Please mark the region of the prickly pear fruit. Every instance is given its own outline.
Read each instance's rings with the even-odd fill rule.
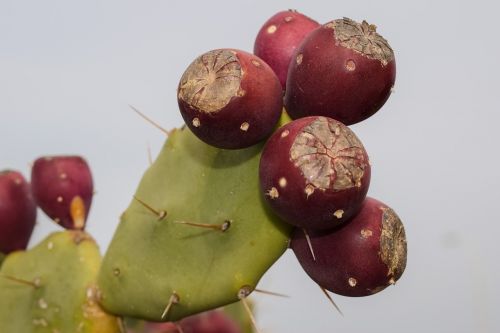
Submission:
[[[285,98],[285,106],[290,115],[294,119],[313,115],[330,117],[349,125],[359,122],[371,116],[381,108],[389,97],[395,81],[396,69],[393,51],[386,40],[376,32],[376,27],[364,21],[361,23],[345,18],[332,21],[311,32],[304,40],[293,55],[288,74]]]
[[[195,135],[205,142],[216,147],[228,149],[238,149],[248,147],[257,143],[271,134],[280,116],[283,104],[282,91],[279,81],[272,69],[262,60],[256,56],[240,50],[228,49],[220,49],[207,52],[193,61],[183,74],[178,87],[178,102],[181,113],[187,125]]]
[[[262,201],[259,191],[258,166],[262,144],[240,150],[221,150],[205,144],[187,129],[173,131],[153,165],[147,170],[129,207],[122,215],[121,221],[105,256],[98,280],[99,287],[102,292],[102,304],[107,311],[124,316],[137,317],[153,321],[175,321],[187,316],[238,301],[243,296],[252,291],[265,271],[278,259],[287,248],[290,230],[288,226],[277,218]]]
[[[368,296],[376,293],[395,283],[402,275],[406,265],[407,248],[404,228],[399,218],[393,210],[381,202],[368,197],[363,204],[361,211],[351,220],[337,229],[325,232],[309,231],[310,245],[301,229],[295,231],[291,246],[300,263],[309,276],[321,286],[335,293],[346,296]],[[315,253],[315,261],[311,256],[309,244]]]
[[[219,310],[215,310],[188,317],[180,321],[179,324],[181,326],[184,333],[242,333],[235,321],[228,317],[223,311]]]
[[[320,26],[319,23],[293,9],[279,12],[266,21],[260,30],[256,38],[254,46],[254,53],[263,60],[274,70],[280,81],[283,90],[285,91],[288,68],[293,54],[295,50],[309,33]]]
[[[90,209],[93,193],[93,182],[90,169],[86,161],[81,156],[54,156],[38,158],[34,163],[31,177],[33,192],[37,203],[46,214],[57,223],[68,229],[84,229],[86,220]]]
[[[87,234],[81,231],[65,231],[52,234],[34,248],[28,251],[13,252],[5,260],[0,271],[0,332],[9,333],[13,332],[32,333],[74,332],[89,333],[119,333],[118,319],[102,311],[98,304],[99,292],[96,287],[95,280],[101,260],[97,246],[92,238]]]
[[[350,129],[338,121],[324,117],[306,117],[294,121],[278,129],[266,143],[260,163],[260,173],[261,189],[267,201],[276,213],[285,221],[298,227],[317,229],[330,229],[344,222],[356,214],[359,210],[368,190],[370,178],[370,167],[367,154],[361,142]]]
[[[0,172],[0,252],[7,254],[13,251],[25,249],[31,236],[36,220],[36,205],[31,190],[30,186],[26,181],[22,174],[16,171],[7,170]]]

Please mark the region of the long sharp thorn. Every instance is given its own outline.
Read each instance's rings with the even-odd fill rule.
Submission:
[[[151,124],[157,128],[161,131],[168,136],[170,135],[170,131],[169,131],[162,127],[157,123],[148,117],[136,108],[133,106],[129,104],[129,107],[141,117]]]
[[[179,300],[179,296],[174,292],[173,292],[166,307],[163,312],[161,316],[162,321],[164,319],[165,319],[173,305],[178,304]]]
[[[119,331],[121,333],[127,333],[126,330],[123,318],[119,317],[115,318],[117,319]]]
[[[158,216],[159,220],[161,220],[167,216],[167,212],[163,210],[161,211],[159,211],[155,209],[134,195],[133,198],[143,206],[147,209],[154,214]]]
[[[330,294],[326,291],[326,289],[320,286],[319,286],[322,291],[326,297],[327,297],[330,302],[340,314],[340,315],[344,316],[343,312],[340,309],[334,301]]]
[[[224,221],[224,223],[220,224],[210,224],[198,223],[183,221],[174,221],[174,223],[179,224],[181,224],[191,226],[204,228],[216,230],[224,232],[228,230],[231,224],[232,223],[228,220]]]
[[[180,324],[174,323],[176,324],[174,324],[178,332],[179,333],[184,333],[184,332]]]
[[[251,322],[255,329],[256,333],[261,333],[261,332],[258,326],[255,318],[248,303],[246,299],[246,297],[240,297],[240,299],[249,317]]]
[[[313,260],[313,261],[317,261],[316,260],[315,254],[313,249],[311,240],[309,235],[305,229],[303,227],[302,230],[304,234],[309,247],[309,249],[311,253]]]
[[[153,159],[152,156],[151,147],[149,143],[147,145],[148,160],[150,167],[153,163]]]
[[[284,294],[268,291],[256,288],[254,291],[260,293],[269,295],[274,296],[280,297],[289,298],[290,296]]]
[[[30,286],[34,288],[36,288],[40,287],[40,284],[39,279],[35,279],[35,281],[29,281],[22,279],[4,275],[0,275],[0,277],[18,283]]]

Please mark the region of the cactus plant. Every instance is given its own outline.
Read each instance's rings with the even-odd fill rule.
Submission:
[[[52,234],[38,245],[29,251],[20,251],[11,253],[5,260],[0,271],[0,332],[11,333],[16,332],[29,333],[33,332],[40,333],[70,332],[93,333],[119,333],[119,326],[118,319],[103,312],[97,302],[99,293],[95,285],[95,280],[100,264],[101,258],[96,244],[88,234],[80,231],[66,231]]]
[[[101,303],[106,310],[116,314],[156,321],[175,321],[187,316],[235,302],[252,292],[262,275],[281,255],[286,249],[289,241],[290,228],[269,211],[260,195],[258,173],[261,144],[240,150],[222,150],[206,145],[185,128],[172,132],[157,159],[144,175],[135,196],[127,210],[123,213],[121,221],[105,256],[98,280],[98,285],[102,293]]]

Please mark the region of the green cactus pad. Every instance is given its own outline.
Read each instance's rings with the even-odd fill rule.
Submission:
[[[89,235],[80,231],[66,231],[53,234],[31,250],[15,252],[6,257],[0,271],[0,332],[5,333],[115,333],[119,332],[118,319],[102,311],[97,302],[98,294],[95,282],[101,259],[97,246]]]
[[[0,254],[0,267],[1,267],[3,262],[5,258],[5,256],[1,251]]]
[[[188,129],[173,131],[154,164],[147,170],[137,190],[136,197],[122,216],[121,221],[103,261],[98,280],[104,308],[113,313],[156,321],[175,321],[189,315],[219,307],[237,301],[240,288],[247,286],[251,291],[266,271],[285,251],[288,244],[290,229],[268,210],[259,191],[258,168],[262,144],[241,150],[222,150],[207,145],[195,137]],[[229,220],[231,224],[226,232],[187,225],[178,223],[184,222],[220,225]],[[180,299],[172,306],[166,315],[161,317],[174,292]]]

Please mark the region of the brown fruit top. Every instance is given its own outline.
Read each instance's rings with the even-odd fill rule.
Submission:
[[[330,28],[334,30],[334,37],[337,43],[344,47],[351,49],[371,59],[377,59],[385,66],[394,59],[394,54],[392,49],[384,38],[376,32],[376,26],[369,24],[365,21],[359,23],[348,18],[342,18],[326,24],[325,27]]]
[[[388,275],[395,281],[400,278],[406,266],[407,250],[405,231],[401,221],[395,212],[390,207],[383,207],[382,226],[380,241],[380,256],[382,260],[388,268]]]
[[[235,53],[231,50],[225,49],[210,51],[202,55],[192,62],[184,73],[180,82],[178,96],[192,107],[202,112],[209,113],[217,112],[226,106],[234,96],[239,96],[240,84],[243,75],[240,63]]]
[[[368,163],[362,143],[349,128],[339,122],[322,117],[319,117],[308,125],[304,127],[296,137],[290,149],[290,157],[297,168],[299,168],[306,181],[321,190],[329,190],[337,191],[348,189],[355,186],[359,187]]]

